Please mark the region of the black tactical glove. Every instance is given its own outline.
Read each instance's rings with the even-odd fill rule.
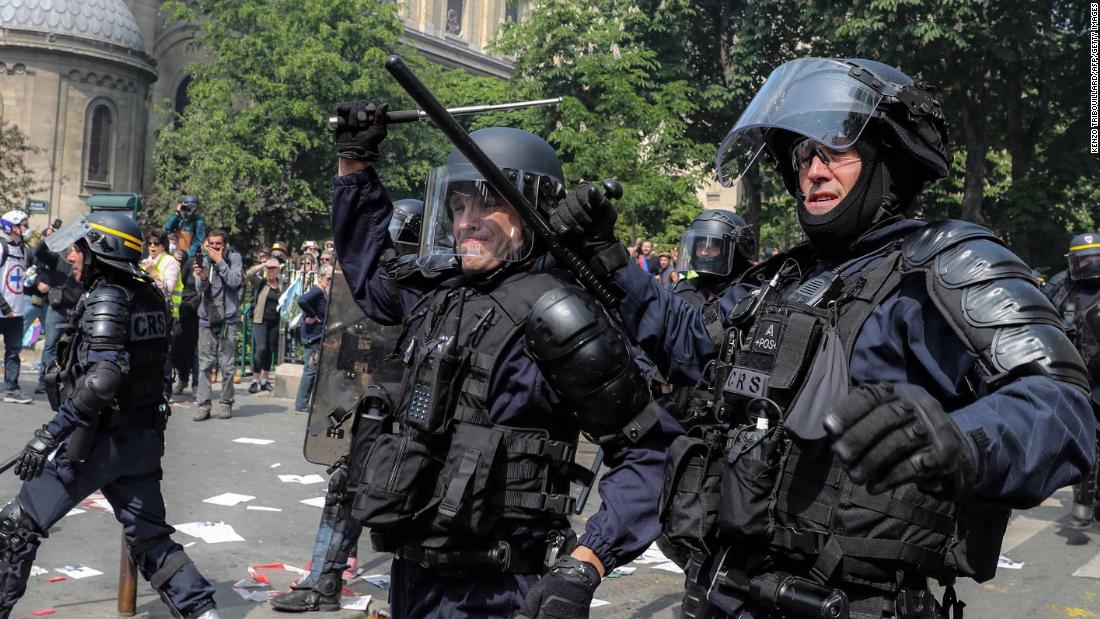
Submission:
[[[577,249],[588,260],[600,276],[606,275],[616,270],[628,262],[629,256],[622,244],[615,238],[614,231],[617,214],[609,199],[599,187],[582,181],[554,207],[549,216],[549,225],[558,234],[578,238]]]
[[[920,386],[898,383],[871,383],[854,388],[825,418],[825,428],[834,441],[832,449],[854,482],[864,484],[873,495],[913,481],[924,492],[952,499],[960,499],[971,492],[977,480],[978,467],[974,457],[974,444],[962,432],[936,399]]]
[[[334,140],[338,156],[342,158],[374,162],[380,157],[379,146],[387,134],[387,116],[388,104],[379,100],[360,100],[337,104],[337,115],[340,120]]]
[[[595,565],[569,556],[562,556],[554,565],[530,590],[516,619],[587,619],[595,590],[600,582],[600,577]]]
[[[58,445],[57,439],[46,430],[46,425],[35,431],[33,439],[27,443],[15,466],[15,474],[22,480],[26,481],[39,477],[42,473],[49,455]]]

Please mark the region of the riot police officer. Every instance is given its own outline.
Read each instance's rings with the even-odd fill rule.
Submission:
[[[702,307],[705,303],[723,295],[754,262],[755,250],[755,239],[750,225],[737,213],[723,209],[706,209],[698,214],[683,234],[680,247],[677,269],[683,275],[672,287],[672,292],[697,307]]]
[[[1072,239],[1067,253],[1068,269],[1061,277],[1052,278],[1049,296],[1063,318],[1065,328],[1085,362],[1093,388],[1091,400],[1095,409],[1097,395],[1096,382],[1100,374],[1100,344],[1097,339],[1098,334],[1087,319],[1094,315],[1088,310],[1098,311],[1100,302],[1100,231],[1075,235]],[[1071,525],[1080,528],[1088,528],[1098,516],[1096,501],[1097,468],[1095,463],[1089,475],[1074,487],[1074,504],[1071,510]]]
[[[389,224],[389,232],[399,255],[405,255],[416,254],[419,249],[419,238],[424,207],[422,199],[402,199],[394,202],[394,209]]]
[[[142,255],[141,229],[127,216],[99,211],[70,223],[46,239],[51,252],[66,253],[74,275],[87,291],[74,311],[67,335],[59,346],[57,365],[47,376],[47,392],[56,415],[37,432],[25,448],[14,470],[24,482],[17,498],[0,510],[0,617],[6,618],[23,593],[41,538],[77,503],[96,489],[102,490],[122,525],[129,550],[138,567],[177,618],[217,619],[213,587],[203,578],[180,545],[170,538],[173,528],[167,524],[160,485],[164,432],[169,412],[162,393],[162,370],[167,352],[171,316],[164,296],[138,265]]]
[[[337,247],[351,291],[368,316],[384,324],[404,323],[401,353],[406,370],[395,414],[398,430],[378,438],[364,466],[354,506],[376,549],[392,552],[390,603],[394,615],[404,619],[486,617],[587,617],[592,595],[603,573],[643,552],[660,530],[653,515],[666,443],[676,426],[653,402],[623,338],[591,296],[572,284],[568,273],[557,268],[516,213],[457,150],[429,175],[421,243],[425,253],[459,258],[462,273],[434,286],[399,285],[395,293],[383,279],[379,258],[391,245],[385,229],[393,207],[372,165],[387,129],[384,103],[363,101],[339,106],[339,113],[354,121],[336,136],[340,170],[335,180],[333,227]],[[506,128],[486,128],[470,134],[473,140],[533,204],[546,209],[564,193],[561,162],[549,144],[529,132]],[[574,463],[579,430],[603,445],[609,470],[599,484],[603,502],[578,542],[567,520],[576,503],[569,493],[569,482],[593,483],[592,473]]]
[[[931,599],[928,577],[950,584],[956,577],[992,578],[1011,507],[1028,508],[1087,473],[1094,458],[1096,422],[1088,402],[1089,378],[1052,305],[1041,295],[1026,266],[987,229],[964,221],[924,222],[903,217],[925,185],[949,175],[944,113],[932,90],[892,67],[868,60],[806,58],[775,69],[719,148],[718,169],[724,181],[734,182],[765,150],[798,204],[796,213],[809,241],[762,263],[743,275],[742,300],[720,319],[726,332],[712,339],[700,311],[672,295],[664,294],[639,270],[609,260],[610,230],[593,225],[582,246],[596,266],[614,270],[614,280],[627,294],[620,307],[626,328],[673,381],[704,381],[714,397],[709,411],[722,429],[708,436],[677,438],[668,455],[669,499],[661,516],[666,536],[696,544],[709,555],[702,574],[712,605],[730,617],[827,616],[925,618],[959,610],[951,586],[941,604]],[[589,201],[592,222],[606,222],[601,203]]]

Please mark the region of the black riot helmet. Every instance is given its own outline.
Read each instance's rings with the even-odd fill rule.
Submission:
[[[535,249],[533,235],[521,223],[502,230],[499,221],[478,230],[473,239],[464,236],[465,229],[456,229],[469,222],[470,215],[478,215],[508,206],[463,154],[455,148],[449,155],[446,164],[433,170],[429,175],[425,202],[421,246],[421,256],[441,255],[478,256],[495,258],[504,262],[521,262],[530,257]],[[474,131],[470,136],[533,206],[546,209],[556,202],[564,192],[564,176],[560,160],[553,148],[543,139],[529,132],[513,128],[495,127]]]
[[[418,250],[424,207],[423,201],[416,199],[402,199],[393,202],[393,211],[388,227],[390,236],[394,243],[400,255],[415,254]]]
[[[1090,232],[1076,235],[1072,238],[1067,255],[1069,266],[1069,274],[1071,279],[1075,281],[1100,279],[1100,232]]]
[[[706,209],[699,214],[685,231],[680,248],[677,270],[684,272],[693,271],[698,274],[725,277],[736,274],[750,266],[755,253],[755,242],[751,226],[740,216],[732,211],[721,209]]]
[[[915,81],[895,67],[871,60],[806,58],[788,62],[775,69],[722,143],[717,162],[720,178],[726,185],[737,182],[764,150],[768,152],[791,195],[799,200],[799,220],[808,237],[821,251],[840,251],[882,219],[905,211],[925,184],[948,177],[951,159],[947,146],[947,128],[941,104],[930,86]],[[810,214],[804,206],[796,166],[798,161],[813,161],[799,152],[811,153],[828,166],[830,155],[848,157],[855,150],[862,164],[859,177],[842,201],[824,214]]]
[[[101,211],[88,214],[70,222],[46,238],[47,249],[62,255],[74,244],[78,244],[83,252],[93,257],[92,265],[98,265],[97,270],[102,273],[102,267],[136,276],[144,276],[143,272],[138,265],[142,257],[143,237],[140,226],[129,216],[116,212]]]

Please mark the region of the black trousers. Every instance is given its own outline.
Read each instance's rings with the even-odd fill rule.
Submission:
[[[274,356],[277,350],[279,330],[279,320],[277,316],[274,320],[267,320],[259,324],[253,324],[254,330],[254,341],[253,372],[270,371]]]

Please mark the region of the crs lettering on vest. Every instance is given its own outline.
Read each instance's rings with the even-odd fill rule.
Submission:
[[[131,315],[130,330],[130,339],[133,341],[140,341],[165,338],[167,334],[167,324],[166,317],[164,312],[145,312]]]
[[[726,392],[751,398],[765,397],[767,390],[769,375],[764,373],[737,367],[732,367],[724,386]]]

